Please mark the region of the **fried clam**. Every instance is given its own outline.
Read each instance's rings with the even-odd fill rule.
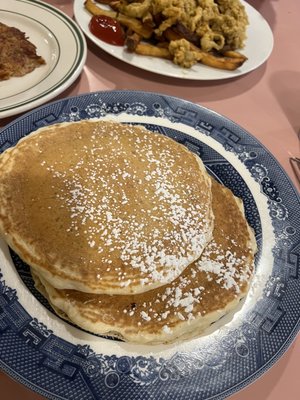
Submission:
[[[117,1],[109,1],[110,10],[99,7],[91,0],[86,0],[85,6],[92,15],[110,15],[126,28],[126,36],[125,45],[128,51],[141,55],[167,59],[184,68],[190,68],[199,62],[208,66],[225,70],[234,70],[241,67],[248,58],[236,50],[243,48],[246,38],[246,30],[249,23],[245,8],[238,0],[222,0],[218,1],[210,0],[171,0]]]

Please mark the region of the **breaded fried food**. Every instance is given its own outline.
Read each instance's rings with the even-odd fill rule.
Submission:
[[[162,14],[162,21],[156,29],[156,34],[162,34],[167,28],[174,27],[182,33],[182,25],[187,32],[196,34],[199,38],[198,44],[203,51],[220,50],[226,46],[232,50],[243,48],[246,37],[246,28],[248,24],[248,18],[244,7],[239,0],[153,0],[152,5],[154,15]]]
[[[36,68],[46,63],[44,59],[36,53],[36,46],[28,40],[25,33],[14,27],[10,27],[0,22],[0,80],[6,80],[12,77],[21,77],[27,74]]]
[[[233,70],[240,67],[248,58],[235,50],[243,48],[246,40],[246,30],[249,23],[247,14],[244,5],[238,0],[141,0],[137,1],[121,0],[97,0],[97,3],[109,4],[110,10],[104,9],[96,4],[91,0],[85,0],[85,7],[91,14],[96,15],[109,13],[124,26],[129,40],[124,40],[128,51],[152,57],[159,57],[169,59],[181,67],[188,68],[199,62],[212,67],[229,70]],[[143,44],[132,40],[132,32],[136,33],[147,43]],[[139,29],[140,24],[146,31],[146,35]],[[130,20],[130,25],[125,21]]]

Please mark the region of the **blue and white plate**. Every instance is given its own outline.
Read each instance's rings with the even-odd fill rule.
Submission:
[[[256,273],[250,292],[238,311],[213,325],[205,336],[178,344],[150,346],[134,345],[93,335],[65,322],[54,314],[46,301],[35,291],[28,268],[4,243],[0,242],[0,365],[10,375],[32,389],[51,399],[90,400],[94,399],[111,400],[123,398],[132,399],[189,400],[223,399],[250,383],[272,366],[288,347],[299,331],[300,299],[299,262],[300,258],[300,201],[298,193],[275,159],[255,138],[233,122],[207,109],[177,98],[153,93],[125,91],[109,91],[92,93],[62,100],[41,107],[12,122],[0,134],[0,151],[4,150],[35,129],[54,123],[92,118],[112,119],[121,122],[141,124],[181,142],[201,157],[210,173],[243,199],[247,218],[254,229],[259,249],[256,261]]]

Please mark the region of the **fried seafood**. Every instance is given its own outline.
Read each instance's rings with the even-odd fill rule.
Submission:
[[[85,0],[85,8],[93,15],[107,15],[119,21],[126,31],[125,45],[128,51],[144,55],[169,59],[181,67],[188,68],[199,62],[212,67],[229,70],[234,70],[242,65],[248,58],[235,50],[243,48],[246,38],[246,31],[249,21],[244,7],[239,0],[142,0],[138,1],[126,0],[96,0],[98,4],[91,0]],[[100,3],[106,6],[97,5]]]

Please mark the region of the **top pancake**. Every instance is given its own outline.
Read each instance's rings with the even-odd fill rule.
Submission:
[[[211,237],[213,226],[213,215],[211,205],[211,182],[200,159],[177,142],[162,135],[150,132],[139,126],[132,126],[106,121],[93,120],[53,125],[35,132],[21,140],[15,147],[9,149],[0,156],[0,228],[9,245],[40,275],[57,288],[72,289],[92,293],[123,294],[144,292],[172,281],[192,262],[198,258]]]
[[[58,290],[54,288],[45,280],[33,274],[38,289],[46,296],[57,313],[64,318],[68,319],[79,326],[94,333],[115,336],[131,342],[152,344],[172,342],[179,339],[188,339],[204,333],[207,327],[227,313],[236,309],[240,300],[247,294],[254,270],[254,255],[256,251],[256,243],[254,235],[245,218],[242,201],[235,197],[230,190],[213,181],[212,190],[215,221],[212,240],[206,247],[199,259],[187,267],[179,277],[169,284],[144,293],[133,295],[111,295],[89,294],[71,290]]]

